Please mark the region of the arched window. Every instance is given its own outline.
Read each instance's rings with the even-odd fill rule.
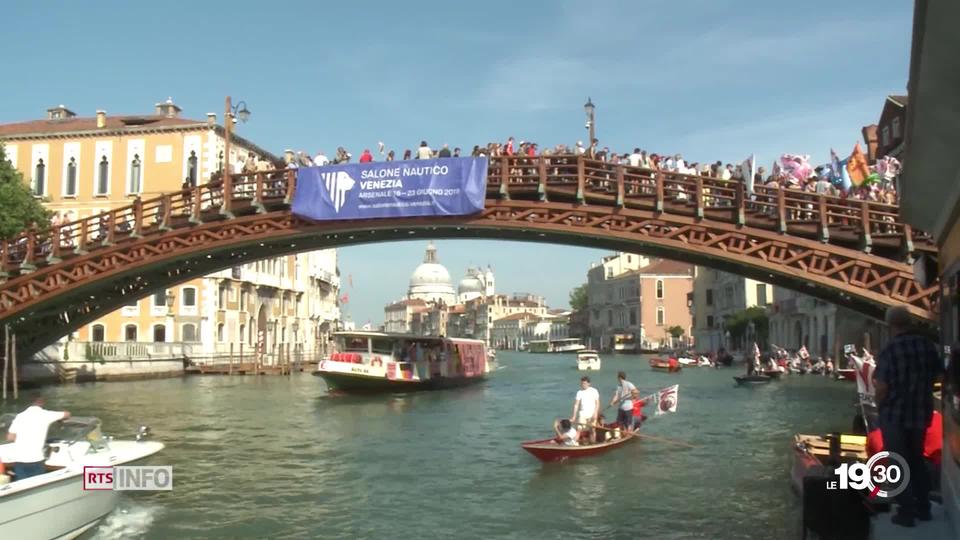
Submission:
[[[198,158],[195,151],[192,150],[188,158],[187,163],[187,177],[189,180],[191,186],[197,186]]]
[[[109,191],[109,161],[105,155],[103,155],[98,165],[97,184],[96,194],[101,195],[106,195]]]
[[[38,161],[35,167],[34,182],[34,196],[43,196],[45,193],[45,165],[43,160],[41,157]]]
[[[657,326],[663,326],[665,323],[665,318],[664,309],[662,306],[658,306],[657,309],[656,315],[657,321]]]
[[[138,329],[136,325],[132,324],[129,324],[124,327],[124,340],[128,342],[133,342],[137,341],[138,337]]]
[[[91,327],[91,342],[103,342],[105,338],[105,329],[104,325],[100,324],[96,324]]]
[[[656,298],[659,299],[663,299],[664,297],[664,287],[663,280],[658,279],[656,282]]]
[[[181,332],[182,342],[197,342],[196,330],[196,326],[193,324],[183,324]]]
[[[217,326],[217,341],[220,342],[224,342],[224,336],[225,332],[224,331],[224,324],[220,322]]]
[[[65,189],[65,196],[75,196],[77,193],[77,167],[76,158],[71,157],[67,167],[67,175]]]
[[[134,154],[133,159],[130,164],[130,177],[128,189],[128,193],[139,194],[141,190],[141,161],[138,154]]]
[[[153,325],[153,342],[157,342],[157,343],[166,341],[166,329],[165,325],[159,324]]]

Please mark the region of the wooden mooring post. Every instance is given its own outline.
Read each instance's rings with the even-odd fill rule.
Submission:
[[[229,352],[229,356],[228,375],[232,375],[233,373],[233,359],[234,345],[232,341],[230,344]]]
[[[239,365],[241,370],[243,367],[244,353],[243,348],[244,350],[244,345],[242,341],[241,340],[239,347]]]

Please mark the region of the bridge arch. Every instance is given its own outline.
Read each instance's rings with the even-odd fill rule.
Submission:
[[[647,254],[714,268],[792,289],[878,318],[888,305],[905,304],[916,318],[934,320],[936,287],[922,288],[915,280],[909,259],[917,253],[937,254],[928,237],[897,221],[896,207],[758,187],[753,198],[744,193],[742,184],[631,168],[572,156],[547,158],[495,158],[490,162],[485,210],[470,216],[312,222],[298,218],[288,210],[296,184],[296,171],[238,175],[146,201],[56,228],[45,236],[32,231],[0,246],[0,269],[9,276],[0,286],[0,323],[12,323],[27,354],[134,299],[187,280],[254,260],[316,249],[416,238],[481,238],[555,243]]]

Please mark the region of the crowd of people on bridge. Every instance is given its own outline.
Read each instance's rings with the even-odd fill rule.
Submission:
[[[846,160],[839,159],[833,151],[831,163],[815,167],[811,165],[807,155],[783,154],[769,170],[763,166],[757,167],[751,158],[737,164],[718,161],[701,163],[687,160],[680,154],[652,153],[635,146],[632,151],[618,152],[600,144],[596,138],[587,146],[580,140],[572,147],[562,144],[543,148],[537,142],[518,141],[512,136],[505,141],[473,146],[468,156],[480,157],[519,156],[533,158],[544,156],[584,156],[606,163],[744,183],[751,192],[758,185],[768,188],[779,188],[893,205],[897,204],[896,178],[902,166],[894,157],[884,157],[869,166],[858,145]],[[339,146],[331,159],[322,150],[311,156],[307,151],[289,152],[286,158],[288,167],[337,165],[353,162],[353,154]],[[460,147],[450,148],[448,143],[434,149],[424,139],[415,150],[407,149],[402,154],[401,160],[460,157],[466,155]],[[376,155],[368,148],[361,152],[358,162],[364,163],[378,160],[391,161],[398,159],[397,153],[378,142]]]

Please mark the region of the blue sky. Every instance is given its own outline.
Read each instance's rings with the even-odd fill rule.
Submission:
[[[681,152],[688,160],[738,162],[753,152],[764,165],[782,153],[811,154],[815,162],[825,161],[832,146],[846,153],[859,138],[861,126],[876,122],[886,94],[906,93],[913,3],[901,1],[792,2],[701,0],[599,2],[352,2],[74,2],[53,8],[19,0],[4,3],[6,52],[0,122],[39,118],[48,107],[63,103],[85,117],[100,109],[120,115],[151,112],[153,104],[171,95],[189,117],[202,118],[210,111],[222,116],[224,95],[245,100],[253,114],[239,133],[278,154],[287,148],[331,153],[341,144],[356,154],[382,140],[399,153],[425,139],[432,145],[470,146],[511,136],[550,145],[585,139],[583,104],[588,95],[597,104],[597,132],[602,144],[621,151],[637,146],[653,152]],[[552,305],[565,306],[569,289],[584,280],[587,268],[602,252],[580,248],[485,241],[439,241],[439,255],[457,281],[468,264],[493,264],[501,291],[539,291]],[[424,242],[346,248],[341,251],[341,272],[354,276],[348,311],[358,322],[381,320],[383,303],[402,296],[410,273],[422,257]],[[544,279],[543,261],[563,261],[549,267],[550,279]]]

